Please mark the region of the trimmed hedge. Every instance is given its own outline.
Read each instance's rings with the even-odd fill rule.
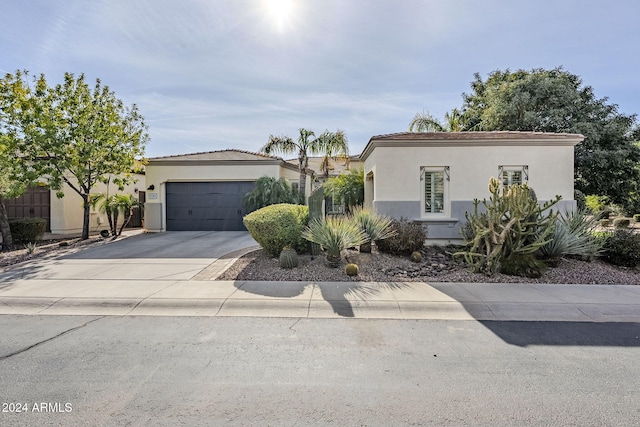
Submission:
[[[42,240],[46,227],[46,220],[42,218],[23,218],[21,219],[15,219],[9,220],[9,224],[13,241],[14,240],[26,243],[31,243]]]
[[[289,246],[295,249],[299,253],[306,252],[308,242],[302,236],[302,232],[308,221],[308,206],[289,204],[275,204],[257,210],[245,216],[243,220],[245,226],[252,236],[260,245],[270,257],[278,257],[280,253],[285,246]]]

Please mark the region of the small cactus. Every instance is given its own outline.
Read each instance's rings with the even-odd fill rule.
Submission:
[[[285,268],[289,269],[297,266],[299,261],[296,250],[289,247],[285,247],[281,252],[279,258],[279,263],[281,268]]]
[[[345,271],[348,276],[357,276],[359,273],[359,269],[358,265],[353,263],[346,264]]]
[[[417,251],[415,251],[410,255],[410,259],[412,262],[419,263],[422,261],[422,256],[421,252]]]

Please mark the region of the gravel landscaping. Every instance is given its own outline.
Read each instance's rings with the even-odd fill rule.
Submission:
[[[299,255],[299,266],[291,269],[280,268],[278,259],[269,258],[260,250],[252,252],[241,258],[216,280],[256,280],[279,281],[375,281],[379,282],[404,281],[457,282],[528,283],[573,284],[615,284],[640,285],[640,271],[614,266],[598,260],[587,262],[575,259],[562,259],[558,266],[550,269],[540,278],[534,279],[498,274],[492,277],[470,272],[468,268],[445,253],[445,248],[424,247],[422,263],[413,263],[407,258],[397,257],[379,253],[374,249],[373,254],[361,254],[355,250],[346,251],[341,267],[333,269],[324,265],[324,256]],[[348,277],[344,271],[345,259],[359,265],[359,275],[355,277]]]

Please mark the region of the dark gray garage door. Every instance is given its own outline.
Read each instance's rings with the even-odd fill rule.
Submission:
[[[168,182],[166,186],[166,200],[167,230],[172,231],[229,231],[246,230],[242,221],[245,212],[243,203],[245,194],[253,190],[255,186],[255,182],[187,182],[174,183]]]

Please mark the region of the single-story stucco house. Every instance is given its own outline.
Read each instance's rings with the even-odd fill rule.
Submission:
[[[423,223],[428,226],[429,239],[446,242],[460,240],[460,229],[465,221],[465,213],[473,209],[473,200],[488,197],[488,182],[491,177],[499,177],[506,185],[526,182],[535,190],[539,200],[549,200],[560,194],[562,198],[558,209],[574,209],[574,146],[584,139],[583,135],[527,132],[430,132],[426,133],[399,133],[372,137],[359,156],[350,158],[350,168],[363,168],[365,175],[365,206],[381,214],[397,218],[403,217]],[[259,153],[229,149],[219,151],[151,158],[146,167],[147,195],[145,209],[145,226],[150,231],[181,230],[243,230],[244,195],[253,189],[257,179],[263,176],[282,177],[297,185],[299,177],[297,162]],[[312,179],[308,176],[305,192],[308,196],[312,189]],[[333,172],[345,170],[345,166],[337,162]]]
[[[558,194],[563,198],[556,208],[562,210],[575,208],[574,193],[574,147],[584,139],[583,135],[528,132],[503,131],[499,132],[451,132],[399,133],[371,137],[359,159],[364,163],[365,183],[365,206],[381,214],[397,218],[403,217],[422,222],[428,226],[429,240],[453,241],[461,239],[460,230],[465,221],[465,213],[473,210],[473,200],[489,198],[488,183],[491,176],[501,179],[504,185],[527,183],[535,191],[539,201],[551,200]]]
[[[83,200],[66,182],[62,189],[64,197],[58,198],[55,190],[47,188],[44,184],[29,188],[25,194],[15,199],[5,200],[5,204],[9,219],[20,218],[32,218],[36,217],[45,219],[47,223],[46,231],[52,234],[67,235],[81,233],[83,225]],[[145,203],[145,173],[133,173],[131,177],[132,182],[124,186],[122,192],[112,182],[107,190],[107,184],[99,183],[92,189],[92,194],[104,193],[117,194],[130,194],[141,203]],[[96,233],[109,228],[107,217],[99,208],[92,208],[90,215],[90,233]],[[142,226],[142,212],[137,210],[129,226]]]
[[[264,176],[287,179],[291,184],[297,186],[299,182],[298,166],[288,162],[279,157],[233,149],[226,150],[151,158],[146,167],[147,194],[145,208],[145,227],[150,231],[222,231],[245,230],[242,220],[246,212],[244,206],[244,195],[255,187],[255,180]],[[311,190],[311,179],[307,179],[305,193],[309,194]]]

